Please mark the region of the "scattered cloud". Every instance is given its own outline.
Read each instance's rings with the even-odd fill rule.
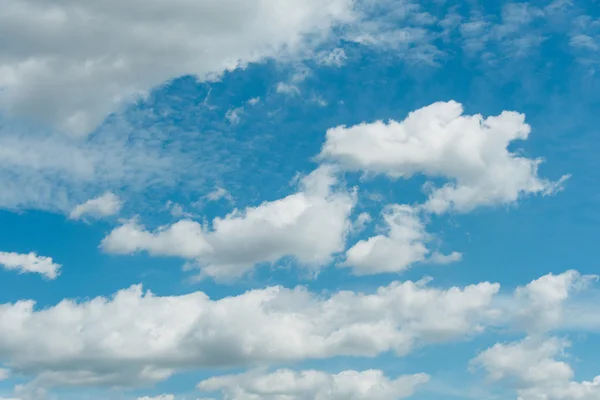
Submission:
[[[395,282],[372,293],[342,291],[326,296],[302,288],[290,289],[271,287],[249,291],[241,295],[212,300],[202,291],[184,295],[160,297],[143,291],[140,285],[120,291],[110,298],[97,298],[81,301],[65,300],[56,305],[36,310],[34,301],[23,300],[12,304],[0,305],[0,357],[8,362],[15,373],[35,377],[31,387],[49,388],[56,386],[134,386],[165,380],[179,369],[246,365],[328,358],[335,356],[372,356],[391,351],[402,357],[418,345],[458,340],[480,333],[494,320],[497,313],[491,303],[500,286],[486,282],[461,288],[439,289],[428,286],[426,282]]]
[[[533,333],[545,332],[561,326],[564,322],[564,303],[572,294],[582,290],[598,279],[598,276],[588,275],[581,275],[577,271],[571,270],[565,273],[557,275],[551,274],[546,275],[534,281],[523,287],[518,288],[515,292],[517,310],[514,311],[519,323],[526,331]]]
[[[162,227],[154,232],[148,231],[136,222],[132,221],[113,230],[102,242],[102,248],[109,253],[126,254],[142,251],[155,255],[176,256],[193,260],[203,275],[224,281],[242,276],[259,263],[273,263],[286,256],[293,256],[302,264],[317,268],[329,262],[333,254],[344,250],[346,236],[350,229],[349,217],[355,203],[355,193],[344,189],[334,190],[337,180],[334,168],[323,166],[301,180],[301,190],[284,198],[242,210],[235,210],[223,218],[215,218],[212,222],[212,229],[192,220],[183,220],[170,226]]]
[[[300,89],[295,85],[289,83],[283,82],[278,82],[276,86],[276,92],[279,93],[290,95],[299,95],[300,93]]]
[[[567,175],[555,183],[539,177],[537,171],[542,159],[530,159],[508,150],[507,146],[516,140],[526,140],[532,128],[525,123],[525,115],[514,112],[504,111],[500,115],[486,118],[480,115],[464,115],[462,105],[453,101],[435,103],[412,112],[402,121],[363,123],[351,127],[341,126],[329,129],[319,158],[337,162],[344,170],[361,171],[371,174],[384,174],[394,179],[401,178],[407,179],[416,174],[445,178],[451,181],[440,188],[428,184],[429,198],[423,207],[429,212],[442,213],[450,211],[467,212],[477,207],[511,203],[528,194],[550,194],[559,190]]]
[[[85,203],[77,205],[71,212],[68,217],[71,219],[79,220],[85,217],[96,218],[102,218],[115,215],[119,212],[122,206],[122,202],[118,196],[111,192],[107,192],[101,196],[87,201]]]
[[[264,374],[258,371],[237,375],[231,375],[211,378],[197,384],[199,389],[208,392],[221,391],[226,399],[248,399],[275,400],[283,398],[290,400],[398,400],[412,396],[418,387],[428,382],[429,376],[425,374],[419,374],[404,376],[393,379],[387,378],[381,370],[356,371],[350,370],[334,374],[311,370],[299,372],[281,369],[269,374]]]
[[[366,227],[372,220],[372,218],[369,213],[365,212],[361,212],[357,217],[353,224],[352,232],[356,234],[362,232]]]
[[[217,187],[216,189],[203,197],[209,201],[215,202],[221,200],[221,199],[225,199],[232,203],[234,202],[234,200],[230,193],[225,189],[221,187]]]
[[[393,205],[387,207],[383,214],[384,221],[386,225],[387,233],[375,236],[368,239],[359,241],[346,252],[346,260],[339,266],[352,268],[354,274],[363,275],[390,272],[398,272],[406,269],[414,263],[425,260],[428,251],[426,244],[428,237],[423,224],[414,208],[404,205]]]
[[[240,123],[241,119],[240,115],[244,112],[244,107],[239,107],[237,108],[231,109],[227,111],[225,118],[229,121],[230,124],[235,125],[239,123]]]
[[[347,56],[343,48],[336,48],[332,50],[318,52],[316,55],[315,60],[317,64],[321,65],[337,67],[341,67],[346,62]]]
[[[552,337],[547,339],[528,337],[521,341],[507,344],[497,344],[481,353],[472,361],[473,365],[482,366],[489,374],[491,379],[498,381],[516,382],[518,396],[520,400],[536,400],[540,399],[553,400],[592,400],[600,398],[600,376],[596,377],[591,381],[573,382],[574,372],[566,362],[558,360],[557,357],[563,356],[565,348],[569,345],[567,341]]]
[[[164,394],[159,396],[151,397],[146,396],[144,397],[140,397],[136,400],[175,400],[175,396],[171,394]]]
[[[42,275],[49,279],[56,279],[60,273],[61,265],[54,263],[52,259],[53,258],[40,256],[33,252],[28,254],[21,254],[9,252],[0,252],[0,266],[7,270],[14,270],[21,274],[30,273],[37,273]]]

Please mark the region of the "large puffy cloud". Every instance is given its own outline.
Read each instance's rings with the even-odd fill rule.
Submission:
[[[600,375],[591,381],[573,382],[574,372],[566,362],[556,359],[563,354],[569,343],[564,340],[553,338],[544,339],[529,337],[519,342],[504,344],[497,344],[478,355],[471,363],[485,368],[493,380],[506,380],[517,383],[517,389],[520,400],[595,400],[600,399]]]
[[[325,358],[342,355],[353,356],[374,356],[391,350],[401,357],[416,346],[462,339],[481,332],[498,315],[491,302],[500,287],[496,284],[484,283],[444,290],[431,287],[424,282],[403,282],[395,282],[369,294],[346,291],[337,292],[327,297],[309,292],[303,288],[287,289],[276,287],[250,291],[238,296],[211,301],[205,293],[197,292],[179,296],[159,297],[143,291],[139,285],[120,291],[112,299],[97,298],[80,302],[66,299],[58,305],[36,310],[34,301],[20,301],[16,303],[0,305],[0,361],[17,373],[36,377],[31,387],[122,385],[146,384],[166,379],[178,369],[261,364]]]
[[[121,101],[174,77],[192,73],[203,78],[247,63],[302,50],[308,36],[311,41],[325,37],[333,26],[354,20],[353,0],[336,0],[325,3],[315,0],[255,0],[249,1],[229,0],[223,1],[155,0],[150,3],[137,0],[126,2],[118,1],[98,2],[89,0],[76,2],[64,0],[50,4],[40,0],[1,0],[0,5],[0,107],[11,115],[31,116],[53,124],[66,131],[76,134],[87,134]]]
[[[312,370],[296,372],[289,370],[279,370],[269,374],[262,374],[258,372],[209,378],[199,383],[198,388],[207,392],[222,391],[224,395],[224,400],[276,400],[284,398],[288,400],[397,400],[411,396],[419,386],[427,382],[429,378],[425,373],[399,377],[394,379],[387,378],[382,371],[376,370],[359,371],[349,370],[337,374],[333,374]]]
[[[386,233],[371,237],[360,241],[346,251],[346,260],[339,266],[352,268],[355,274],[364,275],[388,272],[397,272],[407,269],[414,263],[428,261],[442,263],[446,263],[460,260],[462,254],[455,252],[449,255],[445,255],[435,252],[429,257],[430,251],[426,245],[431,236],[426,231],[425,225],[415,208],[407,205],[391,205],[384,210],[383,217],[387,229]]]
[[[370,174],[384,174],[392,178],[409,178],[416,174],[446,178],[451,181],[440,188],[428,184],[429,198],[424,207],[429,211],[440,213],[451,210],[466,212],[478,206],[516,202],[520,196],[539,193],[544,194],[552,193],[560,187],[560,182],[552,182],[539,177],[537,171],[540,160],[527,158],[511,152],[507,148],[514,140],[526,140],[531,129],[525,122],[525,115],[514,112],[503,111],[500,115],[485,118],[480,115],[464,115],[462,105],[454,101],[435,103],[412,112],[402,121],[363,123],[352,127],[340,126],[329,129],[320,157],[338,162],[344,168],[351,171],[363,171]]]
[[[94,218],[100,218],[114,215],[118,213],[122,206],[122,202],[118,196],[111,192],[107,192],[107,193],[78,205],[73,209],[69,215],[70,218],[78,220],[86,216]]]
[[[54,279],[59,275],[60,271],[61,265],[53,262],[52,258],[48,257],[39,256],[35,253],[22,254],[11,252],[0,252],[0,267],[1,267],[7,270],[14,270],[21,274],[28,273],[37,273],[42,275],[49,279]]]
[[[102,247],[105,251],[115,253],[131,253],[144,250],[154,255],[177,256],[194,260],[201,269],[202,275],[224,280],[241,276],[257,264],[267,262],[272,263],[286,256],[292,256],[305,265],[317,267],[330,261],[333,254],[344,250],[346,235],[352,227],[349,217],[355,202],[355,193],[333,187],[337,184],[334,167],[322,166],[301,180],[301,190],[284,198],[240,211],[236,210],[223,218],[214,218],[211,230],[196,221],[183,220],[170,226],[163,227],[154,232],[148,231],[134,221],[116,228],[103,240]]]

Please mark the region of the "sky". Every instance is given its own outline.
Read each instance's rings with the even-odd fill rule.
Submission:
[[[596,258],[600,210],[600,136],[597,113],[600,106],[600,3],[596,0],[465,1],[437,0],[131,0],[0,0],[0,400],[462,400],[600,400],[600,288]]]

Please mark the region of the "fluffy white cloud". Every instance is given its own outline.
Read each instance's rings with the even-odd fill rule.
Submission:
[[[272,263],[286,256],[292,256],[305,265],[317,267],[330,261],[333,254],[344,250],[345,238],[351,227],[349,216],[355,202],[355,194],[342,189],[333,189],[337,182],[334,169],[323,165],[301,181],[301,190],[284,198],[240,211],[236,210],[223,218],[215,218],[212,222],[212,229],[192,220],[183,220],[153,232],[148,231],[134,221],[116,228],[104,239],[101,246],[106,252],[127,254],[143,250],[155,255],[177,256],[194,260],[201,269],[202,275],[224,280],[241,276],[260,263]]]
[[[561,326],[563,322],[563,312],[564,304],[572,294],[586,287],[593,281],[597,280],[598,276],[586,275],[581,275],[577,271],[571,270],[558,275],[548,274],[534,281],[523,287],[518,288],[515,292],[516,297],[514,314],[519,324],[526,330],[530,332],[544,332]]]
[[[107,192],[101,196],[87,201],[84,203],[76,206],[69,215],[69,218],[78,220],[86,216],[94,218],[100,218],[114,215],[118,213],[122,206],[122,202],[118,196],[111,192]]]
[[[89,0],[76,2],[64,0],[50,4],[40,0],[0,0],[0,35],[0,106],[4,111],[17,116],[34,117],[53,124],[66,131],[78,134],[88,133],[120,102],[139,94],[169,79],[186,74],[194,74],[201,78],[265,58],[302,51],[309,35],[311,43],[327,36],[331,28],[354,19],[352,0],[333,0],[325,4],[317,0],[229,0],[177,1],[155,0],[150,4],[139,0],[126,2],[119,1],[99,2]]]
[[[31,387],[121,385],[145,384],[166,379],[178,369],[261,364],[327,358],[334,356],[374,356],[391,350],[401,357],[416,346],[461,339],[479,333],[496,318],[497,313],[491,303],[499,288],[498,284],[485,283],[443,290],[428,286],[426,282],[395,282],[370,294],[347,291],[337,292],[327,297],[309,292],[303,288],[287,289],[276,287],[250,291],[238,296],[212,300],[202,291],[179,296],[159,297],[143,291],[139,285],[120,291],[112,299],[97,298],[80,302],[66,299],[57,305],[36,310],[34,301],[20,301],[16,303],[0,305],[0,360],[17,374],[36,376]]]
[[[418,386],[428,382],[429,378],[425,373],[399,377],[395,379],[387,378],[382,371],[376,370],[359,371],[349,370],[337,374],[333,374],[312,370],[296,372],[282,369],[269,374],[254,372],[238,375],[231,375],[211,378],[199,383],[198,388],[206,392],[221,391],[225,400],[276,400],[280,399],[293,400],[397,400],[411,396]]]
[[[60,271],[61,265],[53,262],[52,258],[40,256],[33,252],[26,254],[21,254],[10,252],[0,252],[0,266],[8,270],[14,270],[22,274],[27,273],[38,273],[50,279],[54,279],[59,275]]]
[[[566,341],[555,338],[543,339],[529,337],[521,341],[508,344],[497,344],[481,353],[471,362],[475,365],[479,365],[486,369],[493,380],[507,380],[511,382],[516,381],[519,400],[596,400],[600,398],[600,375],[591,381],[577,382],[573,381],[574,372],[568,364],[555,358],[564,354],[564,349],[569,345]]]
[[[514,141],[527,139],[531,129],[525,122],[525,115],[514,112],[503,111],[500,115],[486,118],[480,115],[463,115],[463,106],[455,101],[435,103],[412,112],[402,121],[363,123],[352,127],[340,126],[328,130],[326,140],[319,158],[336,161],[346,170],[386,175],[392,178],[409,178],[416,174],[447,178],[450,182],[441,187],[428,186],[429,198],[424,207],[431,212],[442,213],[451,210],[465,213],[479,206],[516,202],[520,196],[539,193],[548,194],[558,190],[562,181],[552,182],[539,177],[537,171],[540,160],[527,158],[511,152],[506,147]]]
[[[398,272],[406,269],[416,262],[446,263],[460,260],[460,253],[453,253],[448,256],[435,252],[428,258],[430,251],[427,246],[430,236],[426,231],[425,225],[418,215],[418,210],[408,205],[390,205],[384,210],[383,216],[387,232],[358,242],[346,252],[346,260],[339,266],[352,268],[355,274],[364,275],[391,272]]]

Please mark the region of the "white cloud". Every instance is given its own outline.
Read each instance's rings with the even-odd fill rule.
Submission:
[[[231,203],[233,203],[233,198],[229,192],[225,189],[221,187],[217,187],[214,191],[211,192],[205,196],[203,197],[210,201],[217,201],[221,199],[225,199],[229,201]]]
[[[384,212],[384,219],[388,229],[388,233],[379,235],[358,242],[346,252],[346,259],[341,266],[346,267],[352,267],[355,274],[360,275],[373,274],[385,272],[398,272],[408,268],[413,263],[424,260],[428,252],[425,243],[428,237],[424,225],[412,207],[403,205],[388,206]]]
[[[369,213],[365,212],[361,212],[356,219],[353,224],[352,231],[355,234],[363,231],[366,227],[372,220],[372,218]]]
[[[26,254],[21,254],[10,252],[0,252],[0,266],[7,270],[14,270],[21,274],[30,273],[38,273],[49,279],[55,279],[59,275],[61,266],[53,262],[52,258],[40,256],[33,252]]]
[[[519,324],[528,332],[537,333],[554,329],[561,326],[564,322],[564,304],[572,294],[585,288],[593,281],[597,280],[598,276],[582,275],[572,270],[558,275],[549,274],[531,282],[526,286],[517,288],[515,292],[515,307],[514,314]]]
[[[596,42],[594,38],[584,34],[579,34],[572,36],[569,42],[569,45],[574,47],[581,48],[594,51],[597,51],[600,47]]]
[[[225,399],[232,400],[276,400],[280,399],[293,400],[396,400],[411,397],[419,386],[428,382],[429,378],[426,374],[419,374],[404,376],[393,379],[386,377],[382,371],[376,370],[359,371],[349,370],[334,374],[310,370],[300,372],[282,369],[269,374],[264,374],[260,372],[252,372],[239,375],[232,375],[210,378],[199,383],[198,388],[206,392],[221,391]]]
[[[7,380],[10,376],[11,374],[9,369],[1,368],[0,369],[0,381],[2,381]]]
[[[148,231],[134,221],[114,229],[103,241],[101,246],[106,252],[126,254],[144,250],[154,255],[178,256],[196,261],[203,275],[221,279],[229,279],[241,276],[260,263],[272,263],[286,256],[293,256],[303,264],[317,268],[329,262],[333,254],[344,250],[345,238],[351,227],[349,217],[355,202],[355,194],[344,189],[336,190],[332,187],[337,183],[334,169],[324,165],[302,180],[300,191],[284,198],[240,211],[236,210],[222,218],[214,218],[211,229],[191,220],[182,220],[170,226],[163,227],[154,232]]]
[[[283,82],[278,82],[276,86],[276,92],[279,93],[290,95],[299,95],[300,93],[300,89],[295,85]]]
[[[336,48],[329,51],[323,51],[316,54],[316,62],[321,65],[330,66],[340,67],[346,62],[347,56],[343,48]]]
[[[244,107],[239,107],[232,109],[228,110],[225,116],[225,117],[229,122],[230,124],[235,125],[239,123],[240,123],[241,119],[240,115],[244,113]]]
[[[373,174],[384,174],[392,178],[409,178],[416,174],[447,178],[450,182],[441,187],[428,186],[429,198],[424,206],[428,211],[439,213],[448,211],[467,212],[477,207],[511,203],[528,194],[546,194],[555,192],[567,177],[563,177],[558,183],[539,178],[537,171],[540,160],[527,158],[508,151],[507,146],[514,141],[527,139],[530,129],[523,114],[505,111],[498,116],[485,118],[480,115],[463,115],[463,105],[453,101],[435,103],[412,112],[402,121],[364,123],[350,127],[341,126],[329,129],[320,157],[338,162],[345,170],[362,171]]]
[[[82,217],[102,218],[114,215],[118,213],[122,206],[122,202],[118,196],[111,192],[108,192],[98,197],[89,200],[82,204],[76,206],[70,213],[69,218],[77,220],[82,219]]]
[[[442,264],[440,265],[461,261],[463,256],[462,253],[454,251],[449,254],[440,253],[436,251],[428,258],[428,261],[435,264]]]
[[[136,400],[175,400],[175,396],[171,394],[164,394],[159,396],[151,397],[146,396],[144,397],[140,397]]]
[[[331,28],[354,19],[353,2],[349,0],[334,0],[325,4],[316,0],[218,1],[156,0],[149,8],[145,2],[111,2],[81,1],[74,6],[68,0],[50,5],[43,1],[2,0],[0,20],[1,38],[19,38],[19,41],[4,39],[0,48],[0,107],[9,114],[40,119],[74,134],[86,134],[120,103],[169,79],[186,74],[193,74],[202,78],[266,58],[303,51],[309,35],[312,43],[327,36]]]
[[[385,208],[383,216],[387,232],[358,242],[346,252],[346,260],[339,266],[352,268],[355,274],[364,275],[391,272],[401,272],[417,262],[446,263],[460,260],[461,254],[455,252],[448,256],[435,252],[428,258],[430,251],[426,245],[432,236],[426,232],[425,224],[418,215],[418,210],[408,205],[392,205]]]
[[[481,353],[472,361],[473,365],[481,365],[494,381],[505,380],[509,382],[516,382],[519,400],[596,400],[600,398],[600,375],[591,381],[577,382],[573,381],[574,373],[568,363],[555,359],[564,354],[564,349],[570,344],[564,340],[556,338],[543,339],[529,337],[521,341],[508,344],[497,344]]]
[[[484,283],[445,290],[430,287],[424,282],[395,282],[372,293],[341,291],[328,296],[310,293],[305,288],[287,289],[276,287],[253,290],[238,296],[212,300],[202,291],[185,295],[162,297],[143,292],[139,285],[120,291],[112,299],[98,298],[83,301],[65,300],[55,306],[36,310],[34,301],[20,301],[16,303],[0,305],[0,356],[15,373],[35,377],[30,387],[123,385],[132,386],[164,380],[179,369],[247,365],[329,358],[335,356],[374,356],[391,350],[401,357],[416,346],[462,339],[481,332],[498,314],[490,303],[500,288],[497,284]]]

